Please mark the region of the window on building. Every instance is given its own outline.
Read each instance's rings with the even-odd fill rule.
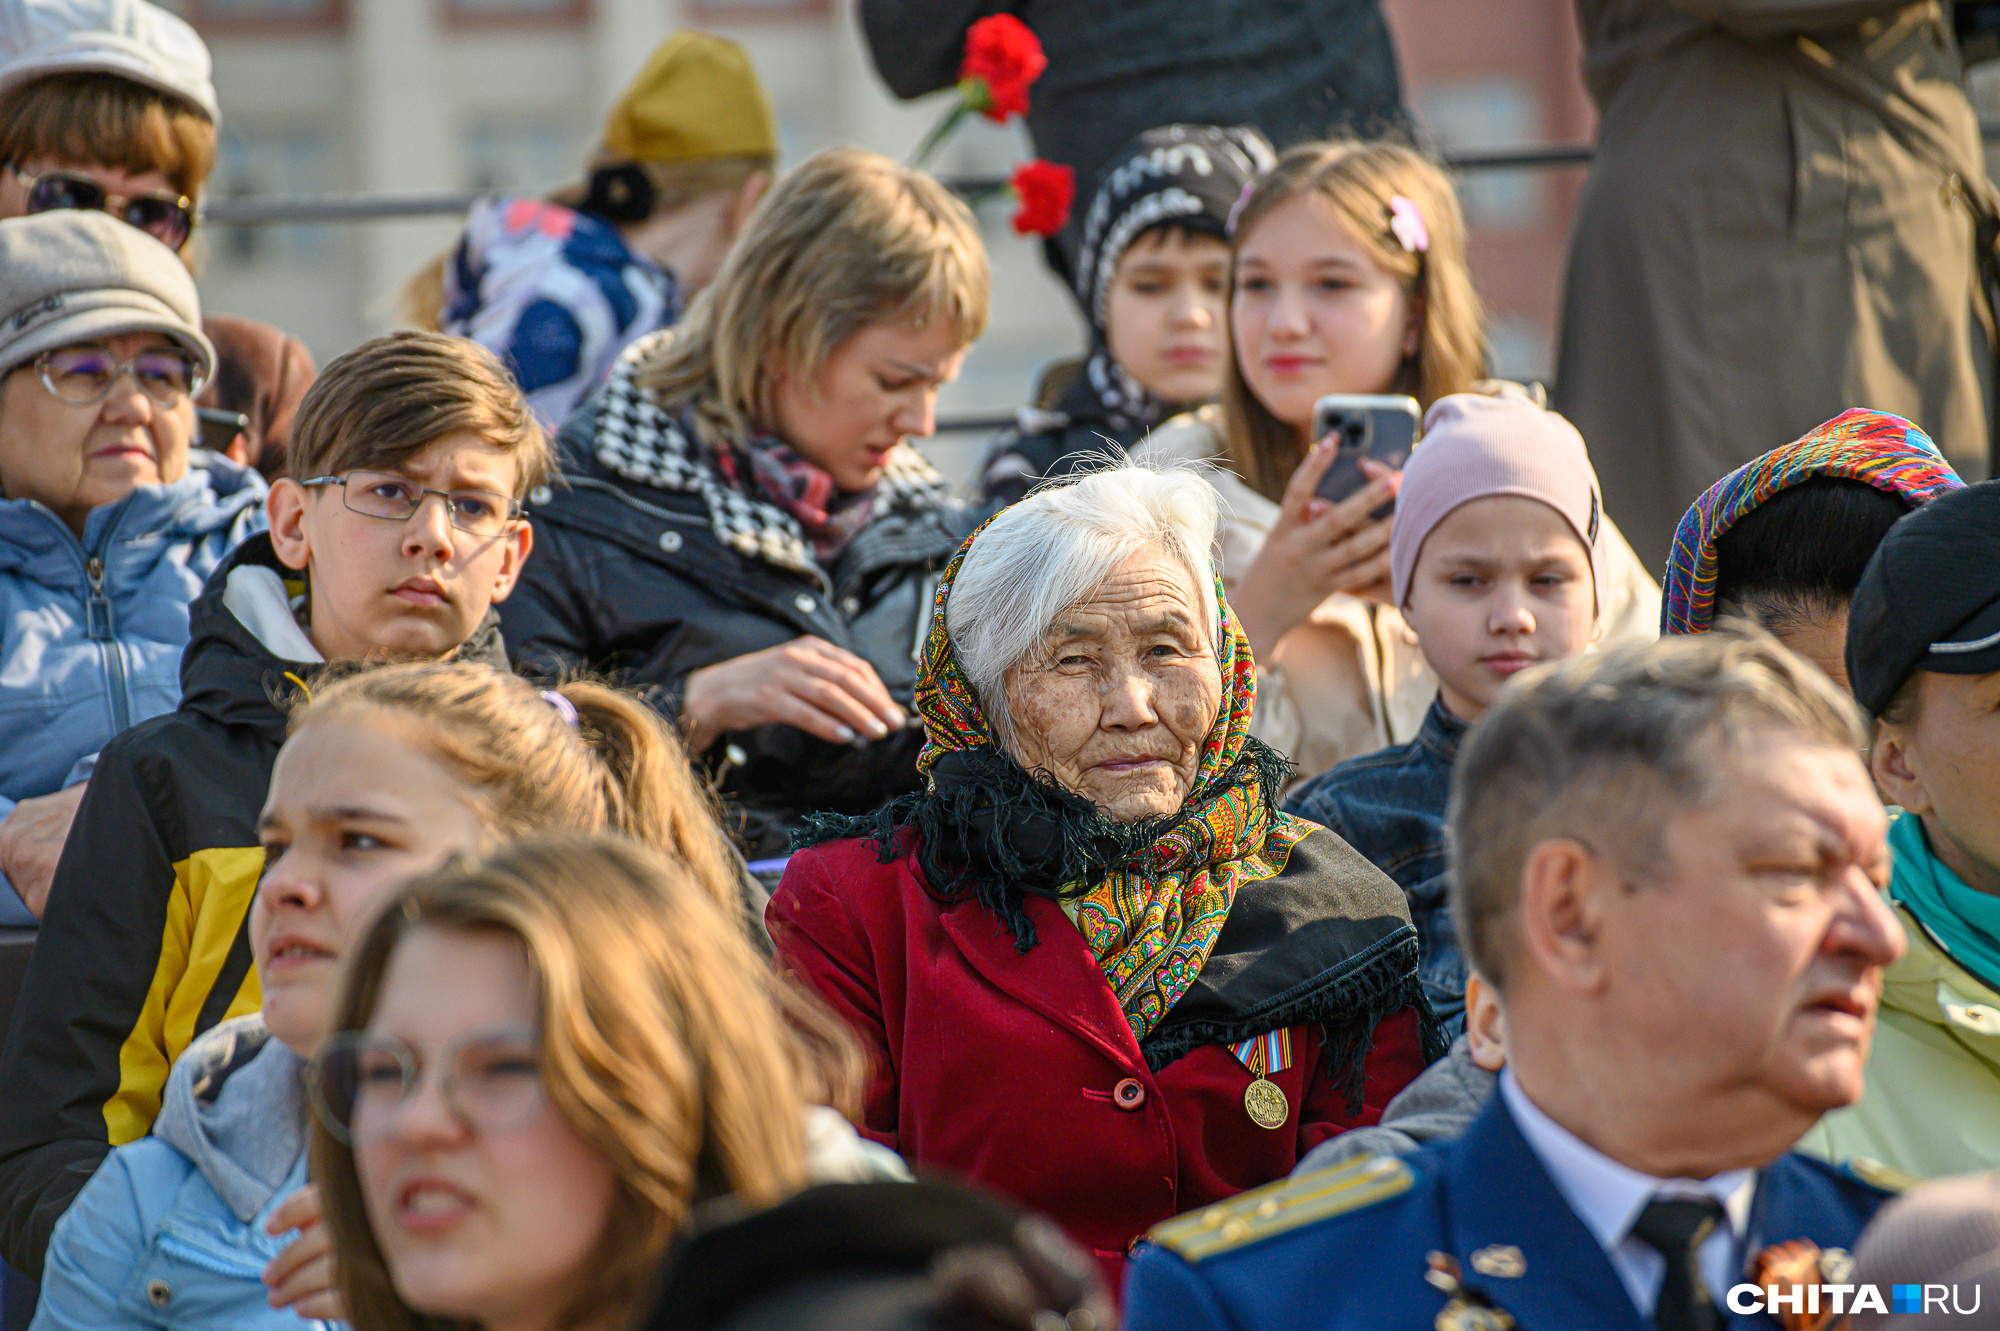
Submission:
[[[176,8],[195,26],[208,32],[276,31],[337,26],[345,20],[346,0],[183,0]]]
[[[537,193],[580,179],[588,152],[586,135],[563,118],[509,118],[475,120],[465,130],[462,155],[466,188],[480,192]]]
[[[1446,153],[1527,147],[1541,142],[1540,106],[1534,90],[1521,79],[1503,74],[1438,82],[1418,97],[1417,116]],[[1539,225],[1544,217],[1546,172],[1527,170],[1485,170],[1463,174],[1457,183],[1469,227],[1527,231]]]
[[[831,13],[831,0],[689,0],[689,17],[692,22],[729,22],[739,20],[817,18]]]
[[[444,0],[442,10],[446,22],[458,26],[516,26],[579,22],[589,17],[589,0]]]
[[[254,123],[225,117],[219,138],[216,167],[208,191],[210,198],[248,198],[261,196],[326,193],[334,188],[333,146],[326,126],[309,123]],[[247,266],[274,259],[305,264],[323,263],[333,254],[337,241],[334,227],[328,224],[217,226],[210,250],[221,264]]]

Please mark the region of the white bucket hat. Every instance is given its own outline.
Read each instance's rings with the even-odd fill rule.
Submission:
[[[147,0],[0,0],[0,95],[31,80],[62,73],[99,72],[122,76],[188,102],[214,123],[220,119],[209,51],[197,32],[183,20]]]

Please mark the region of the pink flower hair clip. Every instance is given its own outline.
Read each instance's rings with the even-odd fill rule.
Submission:
[[[1427,225],[1417,204],[1406,196],[1396,195],[1389,202],[1389,229],[1407,252],[1419,254],[1427,253],[1431,242]]]
[[[1225,234],[1232,237],[1236,234],[1237,229],[1242,213],[1254,190],[1256,183],[1254,179],[1245,183],[1235,203],[1231,206],[1225,222]]]

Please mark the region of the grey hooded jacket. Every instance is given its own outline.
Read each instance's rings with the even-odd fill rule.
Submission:
[[[1498,1075],[1473,1063],[1467,1035],[1459,1035],[1447,1053],[1388,1103],[1378,1124],[1341,1133],[1316,1147],[1295,1166],[1294,1175],[1307,1173],[1370,1154],[1404,1155],[1432,1142],[1456,1136],[1468,1126],[1496,1091]]]

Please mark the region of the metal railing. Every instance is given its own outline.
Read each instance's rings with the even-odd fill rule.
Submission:
[[[314,224],[459,216],[492,190],[395,194],[305,194],[211,199],[203,205],[202,218],[207,225],[236,227],[287,224]],[[1588,165],[1595,149],[1590,144],[1557,144],[1463,151],[1441,155],[1447,169],[1460,173],[1561,169]],[[1012,416],[977,416],[938,421],[938,433],[993,433],[1014,425]],[[940,177],[952,191],[975,199],[1007,187],[1005,176],[964,175]],[[1981,122],[1982,138],[1989,144],[2000,140],[2000,121]]]
[[[251,226],[389,220],[462,215],[490,190],[394,194],[302,194],[210,199],[203,205],[202,220],[212,226]],[[1572,144],[1461,152],[1444,156],[1447,168],[1461,172],[1550,169],[1588,164],[1593,150],[1589,144]],[[1006,176],[969,175],[943,177],[944,183],[957,193],[978,197],[1007,187]],[[1985,127],[1989,138],[2000,137],[2000,124]]]

